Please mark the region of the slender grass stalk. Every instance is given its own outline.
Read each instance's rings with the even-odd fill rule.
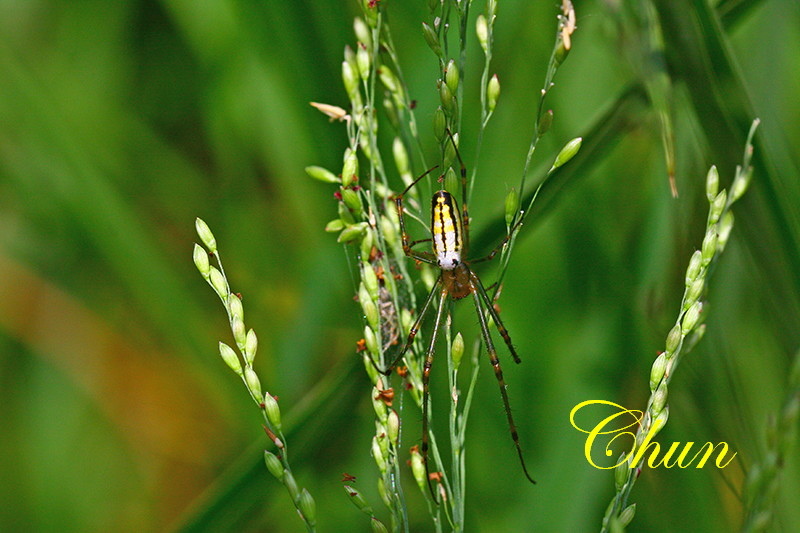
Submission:
[[[542,187],[552,173],[575,155],[580,148],[581,138],[571,140],[561,151],[548,172],[540,181],[527,207],[523,209],[522,200],[532,159],[539,141],[548,132],[553,120],[554,114],[552,110],[545,111],[545,99],[554,85],[554,79],[558,69],[567,58],[572,46],[572,36],[576,29],[576,16],[574,8],[570,0],[563,0],[558,20],[555,43],[549,60],[544,83],[539,95],[536,115],[534,121],[534,129],[520,179],[519,194],[512,190],[506,203],[506,217],[508,233],[508,244],[501,250],[500,268],[493,295],[493,299],[499,297],[505,275],[508,268],[516,238]],[[517,198],[516,206],[508,199]],[[511,211],[513,205],[516,210]]]
[[[796,441],[800,411],[800,350],[795,354],[793,363],[788,375],[786,395],[777,416],[773,415],[767,421],[767,430],[766,449],[761,460],[749,468],[745,488],[745,518],[742,528],[742,532],[751,533],[768,531],[773,519],[773,508],[780,481],[780,477],[787,457]]]
[[[307,489],[299,487],[289,464],[289,454],[285,436],[282,431],[281,414],[276,398],[268,392],[262,393],[262,385],[253,365],[258,345],[257,337],[253,329],[245,330],[244,313],[241,297],[231,291],[223,266],[216,239],[207,224],[198,217],[195,223],[197,233],[204,246],[194,244],[193,259],[198,270],[219,297],[226,311],[237,350],[220,341],[219,346],[220,355],[227,366],[241,378],[249,394],[260,410],[263,418],[264,430],[276,448],[277,453],[264,450],[265,464],[270,473],[286,487],[300,517],[309,532],[316,531],[316,509],[314,500]],[[217,266],[210,265],[209,256],[215,259]]]
[[[752,176],[751,160],[753,152],[752,138],[760,121],[754,120],[746,142],[742,164],[738,166],[729,192],[725,189],[719,190],[719,179],[716,167],[712,166],[707,175],[706,190],[709,207],[705,236],[701,248],[692,254],[686,272],[685,289],[675,324],[666,337],[665,350],[660,353],[652,365],[649,384],[651,392],[644,415],[636,433],[634,449],[639,449],[647,437],[652,438],[664,427],[669,417],[668,387],[682,358],[686,356],[703,336],[705,329],[702,298],[707,290],[707,279],[728,241],[734,220],[731,207],[746,191]],[[630,493],[642,470],[644,456],[635,464],[631,464],[635,451],[622,456],[614,473],[616,492],[609,505],[602,522],[602,532],[624,530],[634,517],[637,504],[628,504]]]

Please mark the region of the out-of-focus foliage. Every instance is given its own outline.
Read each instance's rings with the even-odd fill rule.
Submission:
[[[302,528],[284,491],[262,465],[265,438],[249,399],[217,355],[217,340],[227,338],[225,316],[191,262],[195,216],[206,219],[225,252],[228,278],[247,300],[248,324],[259,333],[258,373],[282,404],[296,475],[315,497],[320,531],[367,530],[370,526],[341,490],[342,471],[358,476],[358,488],[379,508],[370,444],[372,419],[367,382],[353,352],[361,327],[347,255],[322,228],[337,212],[327,188],[304,175],[306,165],[340,168],[345,132],[308,105],[309,100],[344,105],[340,68],[343,45],[351,43],[355,2],[188,1],[62,2],[0,0],[0,451],[0,529],[12,531],[144,531],[165,529],[298,531]],[[786,394],[786,375],[800,341],[800,110],[800,10],[792,0],[734,1],[658,0],[642,15],[634,1],[575,1],[579,27],[548,103],[556,119],[536,154],[542,169],[568,138],[584,136],[582,152],[542,195],[518,242],[499,305],[524,364],[503,363],[527,459],[539,484],[532,488],[520,473],[488,363],[479,380],[468,439],[467,523],[472,530],[583,531],[597,529],[613,490],[613,474],[590,467],[583,457],[583,436],[569,425],[568,413],[580,400],[605,399],[641,410],[647,397],[650,366],[676,316],[687,260],[702,241],[705,224],[705,174],[713,162],[728,187],[752,117],[761,117],[751,190],[736,207],[734,235],[710,280],[707,333],[670,385],[670,420],[659,441],[727,442],[739,455],[729,468],[646,470],[633,491],[636,531],[668,531],[687,523],[696,531],[731,531],[742,523],[741,493],[746,470],[764,458],[767,418],[778,411]],[[532,111],[551,50],[556,10],[553,2],[500,1],[493,64],[502,83],[502,95],[483,143],[471,213],[478,242],[488,247],[502,231],[504,197],[519,180],[532,127]],[[435,61],[420,32],[428,3],[383,0],[423,134],[434,145],[430,122],[437,101]],[[798,453],[786,455],[772,521],[777,530],[800,531]],[[477,94],[478,67],[466,74],[463,154],[472,168]],[[661,130],[665,110],[671,114],[678,199],[671,196]],[[408,415],[403,435],[407,447],[419,442],[417,420]],[[454,319],[474,335],[474,317],[458,309]],[[447,402],[447,392],[434,376],[433,406]],[[412,511],[422,502],[408,489]],[[417,531],[430,528],[418,512]],[[491,283],[491,266],[480,273]]]

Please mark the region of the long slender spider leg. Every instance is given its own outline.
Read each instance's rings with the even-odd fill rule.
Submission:
[[[464,257],[466,257],[469,249],[469,220],[468,209],[467,186],[467,170],[451,131],[447,128],[447,132],[454,149],[460,165],[460,173],[462,193],[462,204],[461,208],[463,235],[462,239],[463,241],[462,253]]]
[[[500,334],[508,348],[515,363],[520,364],[521,360],[514,347],[507,329],[500,318],[499,314],[495,309],[491,299],[483,286],[481,281],[477,275],[470,271],[470,275],[472,282],[478,289],[491,316],[495,323]]]
[[[383,371],[375,368],[381,373],[387,376],[391,374],[392,369],[400,362],[412,345],[418,331],[436,292],[440,285],[441,279],[441,275],[440,275],[426,299],[421,309],[417,318],[410,329],[406,342],[400,353],[396,357],[387,369]]]
[[[422,380],[423,382],[423,400],[422,435],[421,454],[429,488],[434,501],[438,503],[438,499],[436,495],[431,482],[428,461],[428,450],[429,444],[428,425],[429,383],[430,371],[434,356],[435,345],[448,293],[446,288],[442,287],[440,291],[439,305],[431,335],[430,343],[424,364]]]
[[[514,235],[519,229],[522,225],[524,221],[524,217],[521,217],[511,228],[507,235],[504,238],[488,255],[479,259],[468,261],[472,264],[489,261],[493,259],[497,253],[501,250]]]
[[[481,308],[481,300],[479,295],[473,284],[473,290],[472,292],[483,337],[495,375],[497,379],[503,402],[512,439],[516,448],[524,474],[532,484],[536,483],[528,472],[524,459],[517,430],[513,418],[510,407],[507,391],[507,387],[504,379],[502,369],[490,333],[485,316]]]
[[[403,201],[403,197],[413,185],[414,185],[423,177],[437,167],[433,167],[410,184],[400,195],[396,196],[395,201],[401,232],[403,250],[406,256],[411,257],[419,261],[435,265],[436,261],[432,253],[427,252],[416,251],[411,248],[415,243],[420,241],[410,242],[405,226]]]
[[[427,238],[425,239],[421,239],[413,241],[409,243],[409,247],[412,248],[418,244],[426,242],[431,242],[432,240],[432,238]]]

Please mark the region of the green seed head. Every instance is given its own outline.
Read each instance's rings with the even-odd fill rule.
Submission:
[[[655,391],[665,374],[667,363],[666,352],[661,352],[656,359],[651,369],[650,382],[650,387],[651,391]]]
[[[362,238],[366,230],[367,224],[365,223],[361,223],[357,224],[352,224],[344,228],[337,239],[337,242],[342,243],[349,243],[361,238]]]
[[[487,88],[487,104],[489,112],[493,112],[496,107],[499,98],[500,92],[500,85],[499,80],[496,74],[494,74],[488,83]]]
[[[685,305],[688,307],[695,303],[700,297],[702,293],[704,286],[704,279],[702,278],[697,279],[688,287],[685,300]]]
[[[281,415],[278,403],[274,397],[268,392],[264,396],[264,408],[268,420],[274,429],[279,432],[281,431]]]
[[[653,399],[650,410],[652,415],[656,416],[664,409],[668,396],[668,392],[667,385],[666,381],[661,381],[657,389],[653,395]]]
[[[219,270],[215,267],[211,265],[209,275],[209,279],[211,284],[218,296],[224,300],[229,292],[228,285],[224,277]]]
[[[377,340],[376,336],[374,332],[369,326],[365,326],[364,331],[364,338],[366,347],[369,352],[373,355],[379,355]]]
[[[743,171],[737,166],[737,173],[733,183],[731,186],[731,203],[737,201],[746,191],[751,181],[753,172],[752,167],[750,167]]]
[[[371,63],[371,56],[367,47],[360,43],[356,52],[356,61],[359,73],[363,81],[365,81],[369,78]]]
[[[372,517],[370,521],[371,528],[373,533],[388,533],[388,529],[386,527],[381,521],[374,517]]]
[[[378,15],[380,8],[380,4],[371,0],[362,0],[362,12],[366,20],[366,23],[372,28],[376,28],[378,20]]]
[[[363,20],[359,17],[355,17],[353,26],[354,30],[354,34],[359,42],[364,44],[368,48],[372,48],[372,42],[371,33],[368,27]]]
[[[476,32],[477,38],[485,54],[488,52],[488,26],[486,17],[481,13],[476,20]]]
[[[627,460],[623,461],[625,458],[625,451],[619,457],[617,461],[618,466],[615,469],[614,475],[615,477],[615,486],[617,491],[621,490],[626,482],[629,471],[629,465]]]
[[[208,254],[205,249],[199,245],[195,243],[193,251],[193,260],[198,270],[205,279],[208,279],[210,270],[210,265],[209,261]]]
[[[241,376],[242,370],[241,363],[235,351],[229,346],[223,342],[219,342],[219,351],[222,358],[229,368]]]
[[[685,281],[687,286],[689,285],[696,279],[700,272],[702,267],[702,253],[697,249],[693,254],[690,259],[689,265],[687,268]]]
[[[362,302],[362,308],[364,312],[367,322],[373,329],[377,329],[379,325],[379,313],[377,307],[373,301],[368,299],[366,302]]]
[[[652,427],[653,435],[655,435],[663,429],[669,417],[669,406],[664,406],[663,408],[653,421]]]
[[[563,165],[573,158],[579,152],[582,142],[582,138],[578,137],[569,141],[562,149],[557,156],[551,169],[551,172]]]
[[[721,190],[711,204],[709,216],[711,223],[716,223],[719,219],[722,214],[724,209],[726,205],[727,197],[727,193],[725,189]]]
[[[425,492],[427,490],[426,473],[424,463],[420,454],[416,447],[414,447],[411,452],[411,467],[414,478],[421,491]]]
[[[671,357],[675,353],[679,346],[683,336],[681,331],[681,327],[676,324],[670,331],[667,337],[666,343],[666,347],[667,357]]]
[[[363,212],[363,204],[359,193],[351,189],[343,189],[341,192],[342,200],[344,203],[354,214],[359,215]]]
[[[251,328],[247,333],[245,345],[245,358],[248,365],[252,365],[257,351],[258,344],[258,340],[255,331]]]
[[[702,265],[707,266],[713,258],[717,249],[717,240],[718,238],[716,225],[714,225],[708,229],[704,238],[701,251],[702,255]]]
[[[724,250],[730,235],[734,221],[734,216],[731,211],[727,211],[722,217],[720,223],[719,222],[718,235],[717,248],[720,253]]]
[[[235,316],[231,320],[231,329],[236,343],[240,350],[244,350],[246,342],[246,330],[245,325],[241,317]]]
[[[452,344],[451,353],[453,361],[454,369],[458,369],[464,353],[465,347],[462,335],[459,331],[453,340]]]
[[[354,219],[353,215],[344,203],[340,202],[337,207],[339,216],[342,221],[345,225],[351,225],[355,223],[355,219]]]
[[[452,113],[455,108],[455,98],[451,90],[447,84],[443,80],[439,80],[439,86],[440,98],[442,106],[448,113]]]
[[[553,122],[554,114],[552,110],[547,110],[540,118],[538,128],[538,135],[543,136],[550,128]]]
[[[259,398],[262,396],[260,380],[259,379],[253,368],[248,366],[244,370],[244,374],[245,382],[249,390],[254,397]]]
[[[622,511],[619,516],[619,525],[623,528],[627,527],[635,516],[636,504],[634,503],[629,506]]]
[[[372,515],[373,511],[372,509],[358,490],[353,487],[348,485],[344,485],[343,488],[350,498],[350,499],[358,509],[368,515]]]
[[[377,300],[379,287],[377,276],[373,267],[368,263],[362,261],[362,279],[369,295],[372,300]]]
[[[458,88],[459,82],[459,70],[454,60],[452,58],[447,64],[445,68],[445,82],[452,93],[455,94]]]
[[[304,487],[301,491],[298,503],[298,507],[303,516],[308,524],[313,527],[316,523],[316,507],[314,499]]]
[[[308,176],[312,178],[323,182],[330,183],[341,183],[341,179],[328,170],[322,167],[318,166],[309,166],[305,168],[305,170]]]
[[[431,49],[437,56],[441,56],[442,52],[441,47],[439,43],[437,34],[427,23],[423,22],[422,25],[423,35],[426,42]]]
[[[264,458],[266,466],[268,470],[274,477],[280,481],[283,479],[283,473],[284,471],[283,466],[280,460],[277,456],[270,452],[265,450],[264,453]]]
[[[508,228],[510,228],[516,216],[519,203],[519,195],[514,187],[508,193],[505,199],[505,220]]]
[[[215,253],[217,249],[216,241],[214,236],[207,224],[200,218],[196,218],[195,224],[197,233],[203,243],[206,247],[209,252]]]
[[[377,479],[377,489],[381,499],[387,507],[392,508],[393,506],[393,495],[386,489],[386,485],[382,476]]]
[[[569,53],[571,47],[567,46],[566,42],[560,36],[559,38],[558,45],[554,54],[554,58],[556,66],[560,66],[566,59]]]
[[[381,394],[377,387],[373,387],[371,395],[371,399],[372,405],[378,420],[383,423],[385,423],[387,419],[387,409],[386,405],[381,398]]]
[[[229,313],[231,317],[237,317],[243,320],[243,306],[240,298],[236,295],[231,293],[227,297],[227,305]]]
[[[355,152],[348,147],[345,152],[342,173],[342,186],[346,188],[350,186],[353,182],[357,180],[359,171],[358,158]]]
[[[368,260],[371,254],[372,248],[374,244],[374,231],[370,227],[366,227],[363,238],[360,244],[360,251],[361,257],[364,261]]]
[[[385,474],[387,469],[387,464],[386,459],[383,454],[379,443],[377,438],[373,436],[371,451],[371,453],[381,474]]]
[[[342,64],[342,78],[345,89],[351,101],[355,101],[358,94],[358,77],[355,66],[346,60]]]
[[[397,445],[398,441],[400,422],[399,416],[396,411],[392,409],[388,415],[387,428],[387,432],[390,443],[395,446]]]
[[[284,484],[289,492],[293,502],[297,502],[299,498],[299,490],[295,479],[290,471],[284,469],[283,480]]]
[[[459,191],[460,181],[452,167],[449,167],[446,172],[444,181],[445,185],[445,190],[452,192]]]
[[[718,172],[717,167],[712,165],[707,175],[706,188],[706,192],[708,201],[712,202],[717,195],[718,191],[719,183],[719,176]]]
[[[685,335],[692,330],[693,330],[698,323],[702,309],[702,302],[697,301],[688,309],[683,318],[681,324],[681,330],[683,335]]]
[[[434,113],[433,122],[433,126],[434,134],[436,138],[441,143],[445,137],[446,133],[446,126],[447,124],[445,114],[442,106],[438,106]]]

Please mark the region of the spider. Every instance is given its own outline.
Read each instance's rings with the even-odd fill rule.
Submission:
[[[466,260],[469,243],[469,218],[467,204],[467,171],[452,135],[448,129],[449,140],[453,145],[460,165],[461,189],[463,205],[461,210],[454,196],[445,190],[436,191],[432,197],[431,218],[431,238],[411,242],[405,229],[403,198],[421,179],[438,167],[433,167],[414,180],[395,199],[402,237],[402,244],[405,255],[417,261],[439,266],[440,272],[438,278],[426,299],[400,353],[384,373],[388,376],[410,348],[425,316],[438,293],[438,304],[432,332],[423,367],[423,404],[421,453],[423,462],[428,474],[428,424],[429,378],[434,355],[434,350],[447,297],[457,300],[472,296],[485,345],[498,383],[512,439],[518,454],[524,474],[531,483],[536,483],[528,472],[523,456],[518,434],[511,410],[502,370],[487,321],[487,313],[493,320],[515,363],[522,362],[512,343],[510,336],[480,279],[469,265],[492,260],[522,223],[520,218],[502,242],[486,256],[472,261]],[[414,245],[428,241],[432,241],[432,252],[413,250]],[[433,493],[429,474],[428,479],[429,487]]]

